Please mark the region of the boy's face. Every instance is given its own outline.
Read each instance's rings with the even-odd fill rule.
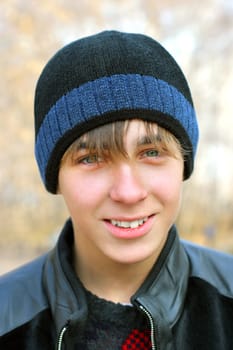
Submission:
[[[86,257],[89,263],[95,263],[106,264],[112,262],[124,264],[142,263],[146,261],[155,261],[159,254],[166,240],[168,232],[175,220],[179,209],[181,196],[183,172],[183,159],[178,149],[175,156],[164,150],[158,153],[155,144],[148,139],[143,121],[134,120],[129,123],[124,139],[127,158],[121,155],[109,159],[100,158],[83,147],[76,152],[73,161],[67,159],[62,164],[59,174],[59,191],[63,196],[71,216],[74,228],[75,240],[75,250],[79,257]],[[155,123],[155,134],[158,128]]]

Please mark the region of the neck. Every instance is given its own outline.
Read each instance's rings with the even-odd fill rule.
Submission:
[[[93,259],[91,263],[84,255],[83,260],[80,254],[75,254],[75,269],[76,273],[86,288],[94,294],[103,299],[113,301],[111,302],[129,303],[132,295],[136,292],[143,282],[154,264],[154,259],[149,259],[151,260],[132,264],[119,264],[113,261],[109,261],[93,263]]]

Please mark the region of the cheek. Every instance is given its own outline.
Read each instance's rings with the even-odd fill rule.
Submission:
[[[177,171],[168,171],[163,173],[163,172],[158,176],[154,176],[154,178],[152,178],[151,187],[154,194],[163,204],[170,205],[176,205],[176,206],[180,204],[182,192],[182,186],[183,182],[182,177],[182,173],[181,171],[175,172]]]
[[[68,176],[61,174],[60,177],[60,191],[63,196],[66,203],[68,207],[80,207],[87,208],[93,207],[105,196],[107,191],[106,188],[106,181],[101,177],[94,176],[90,176],[90,174],[85,174],[85,176],[79,176],[79,174],[72,174],[72,173]]]
[[[176,202],[180,200],[181,194],[182,184],[182,180],[180,180],[172,178],[166,178],[162,184],[161,185],[161,190],[163,194],[164,198],[167,202]]]

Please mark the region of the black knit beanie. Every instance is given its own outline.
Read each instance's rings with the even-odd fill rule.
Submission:
[[[184,179],[188,178],[192,172],[194,160],[198,139],[198,127],[190,91],[186,80],[180,68],[170,54],[157,42],[151,38],[140,34],[123,33],[115,31],[106,31],[98,34],[74,41],[57,52],[46,65],[38,81],[35,94],[35,132],[36,140],[35,151],[38,164],[43,181],[48,191],[56,193],[57,187],[59,167],[62,156],[71,143],[88,131],[99,126],[116,121],[136,118],[154,122],[174,134],[184,148],[189,150],[184,166]]]

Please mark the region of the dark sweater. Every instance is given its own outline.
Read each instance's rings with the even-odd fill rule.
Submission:
[[[128,305],[123,305],[119,303],[115,303],[101,299],[86,290],[87,302],[89,311],[85,330],[82,335],[78,339],[75,345],[77,349],[90,350],[99,349],[97,350],[117,349],[128,350],[126,349],[151,350],[150,328],[147,320],[143,314],[142,314],[132,306]]]

